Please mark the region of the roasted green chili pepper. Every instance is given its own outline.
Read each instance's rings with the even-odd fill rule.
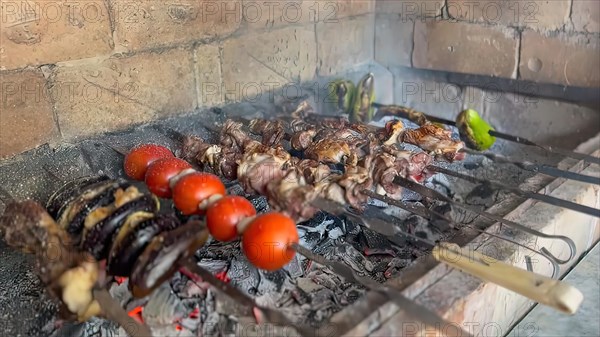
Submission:
[[[456,125],[460,132],[461,139],[470,147],[480,151],[489,149],[497,139],[489,134],[489,130],[493,130],[495,129],[482,119],[476,111],[472,109],[466,109],[457,116]]]
[[[356,89],[352,106],[352,110],[349,118],[351,122],[356,122],[369,123],[372,119],[374,111],[372,104],[375,100],[374,87],[374,75],[370,72],[360,80]]]
[[[352,103],[355,91],[355,85],[351,81],[347,80],[336,80],[329,83],[328,88],[328,102],[332,110],[336,112],[341,112],[345,114],[349,114],[351,110]]]

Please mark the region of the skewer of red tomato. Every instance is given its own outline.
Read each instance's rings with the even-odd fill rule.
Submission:
[[[154,144],[144,144],[135,147],[125,156],[124,169],[127,176],[132,179],[145,182],[150,192],[161,198],[172,198],[175,207],[184,215],[204,215],[208,229],[212,237],[219,241],[228,242],[241,238],[243,252],[251,263],[258,268],[271,271],[282,268],[291,261],[296,252],[289,246],[300,241],[295,222],[289,217],[279,212],[271,212],[257,215],[254,206],[244,197],[232,195],[227,195],[226,188],[217,175],[194,170],[191,164],[175,156],[168,148]]]

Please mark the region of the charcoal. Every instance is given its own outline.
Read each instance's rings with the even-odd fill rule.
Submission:
[[[344,305],[348,305],[353,303],[358,299],[364,294],[364,290],[361,290],[353,287],[346,290],[345,290],[340,298],[340,304]]]
[[[198,262],[198,265],[210,272],[214,274],[226,270],[228,266],[228,262],[223,260],[209,259],[203,259]]]
[[[296,254],[290,263],[289,263],[283,268],[289,275],[291,277],[294,279],[303,275],[304,275],[304,271],[301,263],[299,254]]]
[[[352,221],[346,219],[343,222],[345,230],[348,235],[358,235],[361,231],[361,227],[360,225],[355,223]]]
[[[208,315],[207,319],[203,321],[202,329],[201,332],[200,336],[207,336],[205,337],[212,336],[219,336],[220,316],[217,312],[213,312]]]
[[[497,190],[494,190],[490,184],[480,184],[473,189],[465,198],[465,203],[470,205],[483,206],[486,208],[488,208],[495,204],[497,197]]]
[[[367,228],[362,229],[362,237],[364,237],[367,248],[381,249],[380,250],[392,249],[392,247],[387,239],[382,235]]]
[[[332,240],[335,240],[342,237],[345,234],[339,226],[328,231],[328,238]]]
[[[144,307],[142,314],[144,321],[149,325],[160,325],[171,324],[176,320],[178,320],[184,317],[185,308],[178,297],[175,295],[170,286],[164,284],[152,293],[148,302]]]
[[[308,232],[301,236],[300,243],[302,246],[308,249],[313,250],[318,245],[321,240],[321,234],[317,232]],[[299,231],[301,230],[299,227]]]
[[[307,303],[311,300],[309,294],[300,288],[297,288],[293,290],[292,289],[291,294],[293,298],[298,304],[302,305]]]
[[[122,336],[126,336],[126,334],[119,333],[120,327],[116,323],[106,320],[93,317],[88,321],[83,324],[79,336],[88,337],[96,337],[115,336],[113,337]]]
[[[125,307],[127,303],[129,303],[132,299],[132,295],[128,288],[128,283],[129,279],[126,280],[120,284],[113,282],[109,290],[109,292],[114,299],[120,303],[122,307]]]
[[[247,293],[255,294],[258,288],[260,280],[260,276],[258,270],[250,264],[247,260],[243,259],[236,259],[231,262],[230,268],[227,273],[228,278],[231,279],[231,284],[236,287]]]
[[[345,244],[340,244],[335,247],[335,253],[338,258],[339,259],[349,265],[353,269],[357,272],[362,273],[366,273],[366,271],[372,271],[374,266],[370,261],[350,244],[344,243]]]
[[[337,306],[336,303],[338,302],[335,295],[333,291],[327,288],[323,288],[310,293],[312,309],[315,310],[322,310]]]
[[[253,205],[257,212],[258,213],[264,213],[269,211],[270,207],[267,200],[264,196],[253,196],[249,198],[249,200]]]

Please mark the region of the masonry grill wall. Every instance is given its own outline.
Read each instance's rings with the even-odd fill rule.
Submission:
[[[215,139],[214,126],[231,117],[270,117],[306,99],[318,112],[326,112],[326,86],[331,79],[346,78],[356,82],[367,73],[374,74],[376,102],[383,104],[397,104],[452,120],[463,109],[474,108],[499,131],[521,136],[538,143],[598,155],[600,148],[600,44],[600,8],[595,0],[511,1],[414,0],[330,1],[115,1],[0,1],[0,213],[10,200],[31,198],[43,203],[65,182],[90,173],[123,178],[122,157],[109,146],[126,149],[143,142],[157,142],[176,150],[180,147],[175,133]],[[317,253],[346,264],[358,273],[402,292],[405,296],[472,334],[505,335],[535,303],[527,298],[443,265],[426,269],[429,249],[407,241],[405,247],[392,246],[385,238],[346,218],[322,213],[299,226],[302,244]],[[382,336],[415,334],[425,328],[391,300],[299,256],[281,272],[267,273],[253,269],[240,252],[239,243],[223,244],[213,241],[196,253],[201,265],[255,299],[260,304],[279,309],[295,321],[313,325],[317,335]],[[112,283],[110,292],[132,316],[138,312],[158,336],[188,336],[279,335],[282,330],[256,325],[251,314],[206,283],[198,283],[188,275],[178,273],[166,285],[144,300],[131,299],[126,280]],[[125,331],[107,320],[96,319],[81,325],[56,323],[56,307],[33,272],[31,259],[0,242],[0,334],[15,336],[125,336]],[[439,174],[427,186],[474,207],[552,235],[567,235],[576,243],[577,257],[560,267],[560,277],[599,240],[598,219]],[[558,258],[569,256],[564,244],[515,231],[494,222],[458,211],[445,202],[427,205],[466,224],[463,229],[437,228],[422,218],[389,206],[379,216],[429,240],[447,239],[524,269],[530,252],[518,246],[476,231],[473,227],[510,238],[535,249],[545,247]],[[560,179],[493,162],[481,156],[469,156],[464,162],[454,163],[447,168],[598,208],[600,203],[598,186]],[[499,140],[489,151],[517,159],[548,164],[599,177],[599,167],[548,153],[536,148]],[[533,272],[550,276],[551,264],[534,254]],[[248,196],[260,211],[270,209],[264,198]],[[228,192],[247,196],[235,182],[229,182]],[[407,193],[405,200],[421,205],[421,197]]]

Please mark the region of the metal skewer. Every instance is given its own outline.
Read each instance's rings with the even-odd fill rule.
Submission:
[[[420,216],[433,222],[442,220],[451,225],[457,226],[459,224],[440,213],[422,206],[411,205],[405,202],[380,195],[372,191],[364,190],[362,193],[376,199],[410,212]],[[479,232],[511,243],[528,250],[545,258],[552,264],[552,274],[551,278],[557,279],[559,272],[559,260],[554,257],[545,247],[542,247],[540,251],[536,250],[509,238],[488,232],[471,225],[460,224],[461,226],[470,228]],[[420,241],[421,237],[412,236]],[[370,220],[362,218],[362,222]]]
[[[538,164],[525,161],[516,161],[500,155],[487,152],[481,152],[466,148],[464,148],[459,151],[472,155],[480,155],[499,163],[507,163],[528,171],[539,173],[554,177],[562,178],[593,184],[600,185],[600,177],[589,176],[579,173],[558,169],[558,168],[543,164]]]
[[[426,244],[433,248],[432,254],[437,261],[442,262],[485,281],[493,283],[540,303],[547,305],[567,314],[574,314],[584,298],[581,292],[568,284],[518,268],[474,251],[470,251],[457,245],[443,242],[438,243],[406,233],[395,226],[389,224],[380,219],[371,217],[367,219],[350,211],[344,206],[319,197],[313,204],[330,213],[338,215],[345,215],[371,229],[377,232],[382,231],[386,236],[401,235]]]
[[[492,130],[491,129],[488,133],[492,136],[524,145],[537,147],[547,152],[553,153],[572,158],[585,161],[589,163],[600,164],[600,157],[597,157],[572,151],[555,147],[540,145],[524,138],[518,136],[514,136],[504,133]],[[401,116],[410,120],[414,119],[415,114],[420,114],[432,122],[444,124],[452,126],[456,126],[456,122],[451,120],[433,116],[422,113],[410,108],[397,105],[387,105],[376,103],[372,103],[372,106],[378,109],[378,111],[375,116],[380,118],[388,114]]]
[[[569,237],[560,235],[551,235],[541,232],[535,230],[520,224],[486,212],[477,210],[469,206],[454,200],[430,188],[413,182],[407,179],[397,176],[395,177],[394,183],[418,193],[423,196],[433,199],[444,201],[452,204],[462,209],[501,223],[509,227],[543,238],[560,240],[566,243],[570,250],[570,255],[565,261],[552,256],[560,264],[565,264],[571,261],[576,256],[576,245]],[[552,255],[547,251],[545,252],[549,255]]]
[[[541,201],[548,204],[576,211],[585,214],[600,218],[600,209],[597,209],[547,195],[531,192],[524,191],[518,188],[506,185],[496,181],[483,179],[467,175],[437,166],[428,166],[427,168],[433,171],[444,174],[475,183],[486,184],[502,189],[503,189],[520,196]]]

